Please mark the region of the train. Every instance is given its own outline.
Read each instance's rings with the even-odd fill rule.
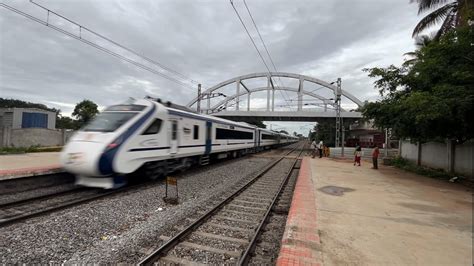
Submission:
[[[77,185],[110,189],[117,188],[126,184],[126,176],[137,173],[151,179],[156,179],[175,171],[187,169],[196,164],[203,165],[208,164],[210,160],[239,157],[249,153],[253,153],[274,147],[293,143],[299,141],[296,137],[255,126],[247,123],[232,121],[204,114],[197,113],[185,107],[150,97],[142,99],[130,99],[124,103],[107,107],[92,120],[79,130],[70,138],[60,154],[60,163],[66,171],[75,175]]]

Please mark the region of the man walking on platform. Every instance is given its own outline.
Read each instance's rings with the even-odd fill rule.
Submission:
[[[323,148],[324,144],[323,146],[323,141],[321,140],[318,145],[319,157],[320,158],[322,158],[323,152]]]
[[[379,149],[376,145],[373,149],[372,153],[373,165],[372,169],[378,169],[378,158],[380,151],[379,153]]]
[[[315,139],[314,139],[311,144],[311,154],[312,158],[315,158],[317,150],[317,144]]]

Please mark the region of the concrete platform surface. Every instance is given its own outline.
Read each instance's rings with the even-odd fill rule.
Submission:
[[[361,167],[353,166],[352,161],[312,158],[305,157],[297,184],[277,265],[473,265],[473,191],[464,186],[413,174],[395,168],[381,165],[379,170],[370,169],[371,165],[364,161]],[[315,214],[307,208],[316,208]],[[311,197],[314,202],[307,202]]]
[[[40,153],[12,154],[13,155],[0,155],[0,180],[16,178],[42,174],[53,173],[61,171],[59,163],[59,152],[42,152]]]

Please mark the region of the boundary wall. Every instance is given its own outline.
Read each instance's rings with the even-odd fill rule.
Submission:
[[[20,147],[43,146],[63,146],[72,135],[73,135],[74,131],[70,131],[58,129],[34,128],[23,128],[13,129],[10,127],[4,127],[0,129],[0,147]]]
[[[419,143],[412,143],[406,140],[400,141],[400,156],[419,165],[437,169],[442,169],[448,172],[452,172],[457,173],[472,179],[474,174],[473,162],[474,140],[468,141],[462,144],[455,144],[451,142],[430,142],[421,144]]]

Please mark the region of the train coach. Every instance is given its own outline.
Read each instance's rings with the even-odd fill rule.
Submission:
[[[107,188],[115,188],[125,184],[124,176],[131,173],[141,173],[149,178],[154,179],[173,171],[186,169],[195,164],[207,164],[212,158],[220,159],[230,157],[236,157],[277,146],[296,142],[297,138],[244,123],[231,121],[208,115],[198,114],[184,107],[168,103],[164,104],[157,100],[149,97],[144,99],[132,99],[126,103],[108,107],[74,135],[65,146],[60,156],[61,164],[65,170],[76,175],[76,184],[86,186]]]

